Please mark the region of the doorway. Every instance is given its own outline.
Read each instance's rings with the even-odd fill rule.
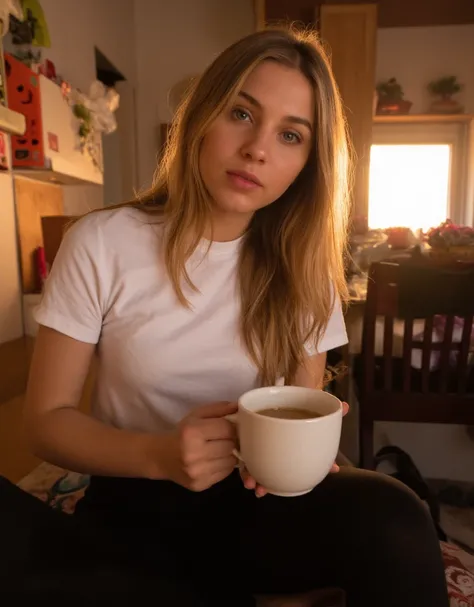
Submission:
[[[112,133],[102,136],[104,174],[104,181],[103,192],[104,206],[114,205],[134,198],[137,187],[137,173],[136,111],[135,88],[96,46],[95,50],[96,72],[97,78],[107,87],[114,87],[120,96],[119,106],[115,114],[117,122],[117,129]]]

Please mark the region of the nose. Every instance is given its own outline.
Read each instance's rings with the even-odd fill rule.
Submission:
[[[262,132],[254,132],[243,144],[241,147],[241,153],[244,159],[262,164],[267,161],[268,154],[266,138]]]

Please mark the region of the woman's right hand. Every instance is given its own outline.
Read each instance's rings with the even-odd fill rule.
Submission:
[[[159,465],[163,472],[160,476],[196,492],[202,491],[221,481],[231,474],[237,463],[237,459],[233,454],[236,444],[236,430],[234,425],[224,417],[237,412],[237,405],[233,403],[221,402],[207,405],[196,408],[181,421],[176,431],[165,439]]]

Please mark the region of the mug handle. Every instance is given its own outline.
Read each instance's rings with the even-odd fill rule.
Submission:
[[[225,419],[234,425],[238,430],[238,417],[237,413],[233,414],[232,414],[225,416]],[[239,463],[234,467],[239,468],[240,468],[240,463],[246,465],[245,464],[239,450],[235,449],[231,453],[238,459]]]

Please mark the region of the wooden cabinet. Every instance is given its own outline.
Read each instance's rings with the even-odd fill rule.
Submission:
[[[35,252],[37,248],[43,246],[42,217],[63,215],[63,190],[61,186],[20,177],[16,177],[14,181],[15,185],[15,191],[18,237],[20,252],[20,261],[23,293],[31,293],[38,292],[39,288],[35,263]]]
[[[474,2],[467,0],[420,0],[379,0],[377,4],[378,8],[378,24],[380,28],[443,26],[449,25],[474,23]],[[324,5],[339,4],[342,0],[265,0],[266,19],[270,21],[280,21],[285,20],[300,21],[306,24],[318,23],[320,7]],[[363,4],[365,0],[345,0],[345,4]]]
[[[373,106],[375,86],[377,17],[377,8],[375,4],[327,4],[320,7],[320,32],[323,40],[330,50],[332,67],[344,104],[355,157],[354,168],[353,209],[355,214],[366,217],[368,213],[368,198],[370,151],[372,136]]]
[[[266,14],[267,5],[266,7],[267,0],[253,0],[254,10],[255,28],[257,31],[265,28],[265,24],[267,17],[267,12]]]

